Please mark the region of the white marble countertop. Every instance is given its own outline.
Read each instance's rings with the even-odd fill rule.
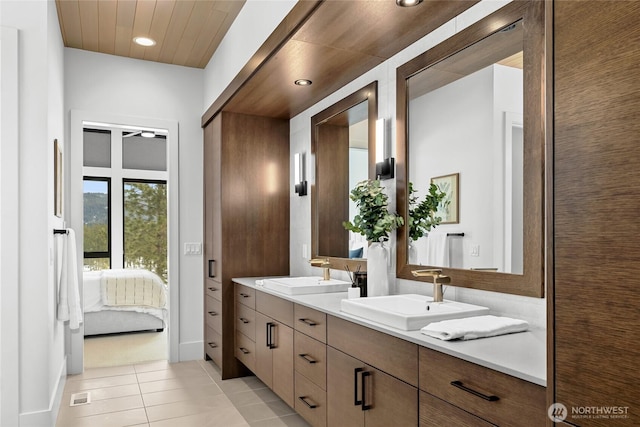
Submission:
[[[394,328],[345,313],[340,310],[340,301],[347,298],[347,292],[341,292],[292,296],[270,290],[256,284],[256,280],[263,279],[258,277],[248,278],[234,278],[233,281],[269,294],[324,312],[328,314],[411,342],[521,379],[546,387],[546,331],[541,329],[532,329],[525,332],[480,339],[464,341],[455,340],[451,341],[445,341],[424,335],[418,331],[406,331]]]

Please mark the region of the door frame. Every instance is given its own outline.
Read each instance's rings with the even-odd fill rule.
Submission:
[[[83,202],[82,198],[83,164],[83,127],[85,122],[95,122],[125,126],[133,126],[165,129],[169,132],[167,136],[168,174],[167,184],[168,200],[168,265],[169,297],[168,358],[169,362],[179,362],[179,286],[180,282],[179,206],[179,145],[178,122],[151,118],[123,116],[106,113],[77,110],[71,110],[70,132],[71,152],[69,161],[70,167],[70,175],[68,192],[70,201],[70,225],[76,232],[78,242],[78,265],[83,266]],[[82,373],[84,366],[84,324],[76,331],[68,330],[70,338],[68,350],[68,374]],[[80,287],[81,301],[83,301],[82,287]]]

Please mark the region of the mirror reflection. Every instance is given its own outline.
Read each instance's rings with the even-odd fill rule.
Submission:
[[[417,240],[408,238],[407,259],[409,264],[523,274],[523,27],[521,19],[407,79],[408,115],[408,180],[418,198],[424,197],[433,183],[447,195],[437,211],[442,223]]]
[[[362,260],[366,260],[368,245],[363,236],[350,232],[344,228],[343,222],[353,219],[357,212],[355,204],[348,195],[357,182],[368,179],[371,150],[372,128],[375,119],[375,93],[377,84],[373,83],[312,117],[312,150],[315,156],[316,169],[315,184],[312,189],[313,231],[313,240],[314,256]]]

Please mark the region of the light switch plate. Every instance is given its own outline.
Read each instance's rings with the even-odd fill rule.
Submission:
[[[184,244],[184,254],[187,255],[198,255],[202,254],[202,244],[199,242],[190,242]]]

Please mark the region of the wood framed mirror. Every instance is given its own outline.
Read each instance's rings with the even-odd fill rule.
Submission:
[[[334,269],[342,269],[347,265],[354,271],[358,268],[362,271],[366,270],[367,241],[344,229],[343,222],[353,218],[356,208],[349,198],[350,191],[358,181],[374,178],[375,172],[375,123],[377,119],[377,80],[366,86],[334,104],[311,118],[311,150],[315,160],[315,181],[311,186],[311,202],[312,258],[328,258]]]
[[[450,220],[444,221],[415,242],[407,226],[398,229],[397,250],[397,278],[419,280],[410,272],[425,268],[441,268],[455,286],[536,297],[544,297],[545,135],[546,117],[544,2],[516,0],[401,66],[397,70],[397,210],[406,221],[412,196],[424,197],[431,182],[445,182],[448,196],[455,194],[455,212],[445,213]],[[417,193],[409,194],[410,183]],[[453,208],[453,199],[446,208]]]

